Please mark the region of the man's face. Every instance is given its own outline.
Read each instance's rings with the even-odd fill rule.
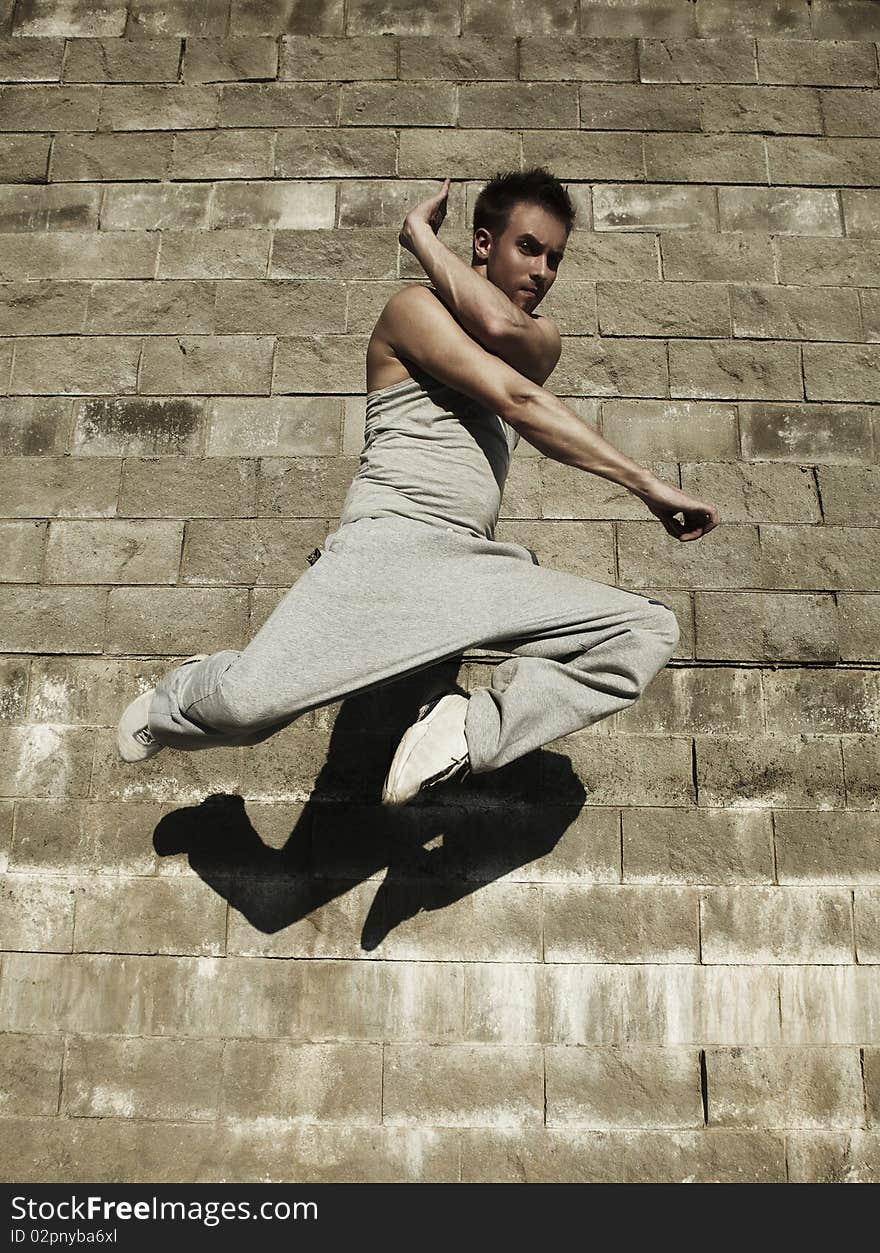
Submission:
[[[478,264],[486,266],[486,277],[506,294],[523,312],[532,313],[554,282],[567,242],[565,223],[541,206],[526,202],[517,202],[511,209],[507,227],[496,241],[485,227],[474,232],[474,250]]]

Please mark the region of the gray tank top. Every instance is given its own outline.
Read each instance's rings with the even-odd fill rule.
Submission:
[[[366,517],[402,516],[493,539],[512,452],[520,437],[500,416],[463,393],[444,384],[412,363],[408,363],[412,378],[367,394],[365,425],[365,443],[358,468],[343,505],[339,526]]]

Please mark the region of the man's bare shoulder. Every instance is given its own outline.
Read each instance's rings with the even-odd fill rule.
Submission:
[[[375,332],[378,336],[386,335],[392,331],[399,333],[405,330],[410,319],[414,317],[419,318],[423,324],[426,317],[431,320],[431,326],[440,326],[445,319],[450,318],[460,326],[459,321],[448,307],[434,288],[425,284],[412,283],[396,291],[386,302],[376,323]]]

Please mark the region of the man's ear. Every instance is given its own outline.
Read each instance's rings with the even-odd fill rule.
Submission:
[[[493,241],[491,234],[484,226],[477,229],[474,233],[472,245],[474,252],[482,264],[488,260],[488,251]]]

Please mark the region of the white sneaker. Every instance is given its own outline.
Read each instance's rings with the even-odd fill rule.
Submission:
[[[116,735],[116,742],[119,755],[125,762],[137,762],[145,760],[160,752],[164,745],[159,744],[149,730],[148,715],[155,688],[151,688],[137,697],[128,705],[118,723]],[[183,665],[202,660],[210,654],[190,656],[181,664]]]
[[[383,787],[382,804],[390,806],[404,805],[423,789],[453,778],[464,777],[470,773],[470,763],[464,730],[468,698],[456,693],[448,693],[421,706],[419,718],[403,735],[394,756]]]

